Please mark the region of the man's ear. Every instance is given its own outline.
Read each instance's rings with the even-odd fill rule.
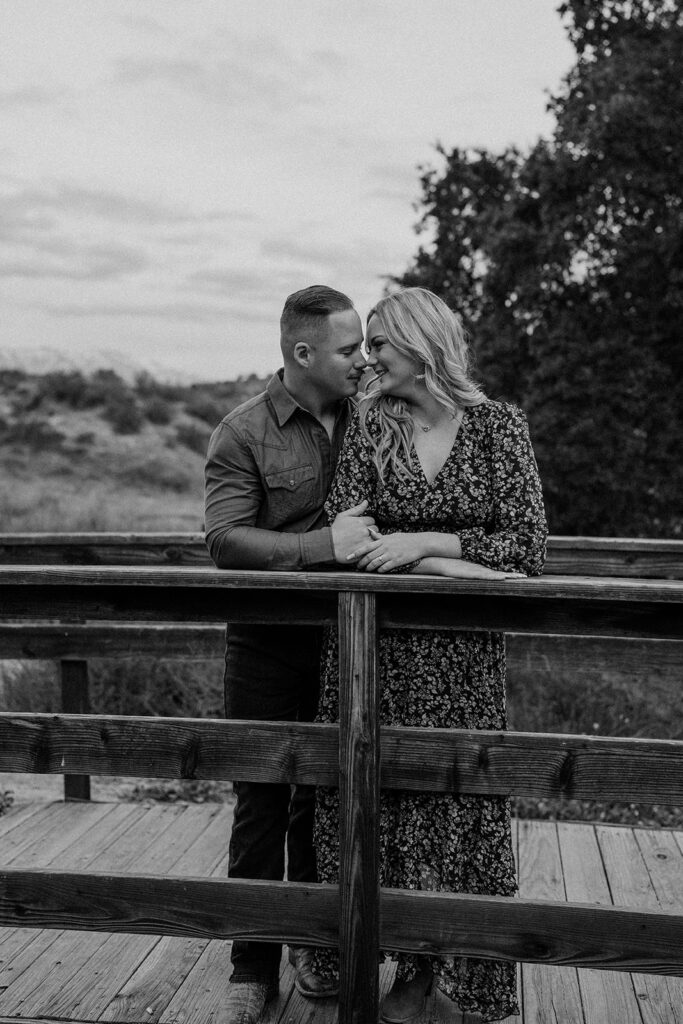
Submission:
[[[293,351],[294,360],[302,367],[308,367],[310,360],[311,349],[307,342],[300,341],[295,344]]]

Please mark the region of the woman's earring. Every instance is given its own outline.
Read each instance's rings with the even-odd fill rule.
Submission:
[[[414,379],[417,381],[421,381],[426,379],[426,373],[421,373],[423,374],[418,374],[414,375]]]

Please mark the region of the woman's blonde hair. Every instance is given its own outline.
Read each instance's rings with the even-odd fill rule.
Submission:
[[[389,342],[400,352],[416,363],[416,379],[423,378],[427,390],[451,413],[456,414],[459,408],[480,405],[485,399],[484,393],[470,378],[470,355],[466,335],[460,318],[435,294],[424,288],[414,287],[391,294],[380,300],[368,314],[367,323],[373,315],[378,318]],[[389,467],[401,480],[414,478],[411,450],[413,438],[413,421],[403,399],[380,394],[371,383],[361,400],[360,413],[361,428],[373,447],[375,465],[382,482]],[[368,414],[375,409],[379,431],[368,429]]]

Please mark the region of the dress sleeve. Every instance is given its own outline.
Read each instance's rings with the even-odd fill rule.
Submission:
[[[465,528],[459,531],[463,559],[475,562],[497,570],[523,572],[530,576],[541,575],[545,558],[547,527],[540,480],[524,413],[513,406],[503,405],[498,407],[499,414],[492,418],[490,440],[493,516],[490,528]]]
[[[358,504],[366,498],[369,503],[368,513],[372,515],[377,491],[377,476],[374,464],[372,446],[361,430],[357,409],[347,430],[331,488],[325,503],[325,510],[330,524],[340,512]]]

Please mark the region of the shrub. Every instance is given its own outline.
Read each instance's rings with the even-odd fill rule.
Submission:
[[[224,403],[220,401],[214,396],[204,391],[192,391],[185,404],[187,413],[205,422],[213,428],[218,424],[225,415],[227,411]]]
[[[103,415],[110,423],[117,434],[134,434],[139,432],[143,422],[143,417],[135,399],[131,394],[115,392],[107,397]]]
[[[2,440],[6,443],[14,443],[26,446],[34,450],[57,449],[61,448],[64,438],[63,434],[56,430],[45,420],[34,417],[30,417],[17,420],[14,424],[6,424],[2,432]]]
[[[210,435],[210,431],[201,428],[191,423],[181,423],[176,430],[176,437],[179,443],[200,454],[204,455],[206,452]]]
[[[39,390],[42,396],[67,405],[74,409],[81,409],[86,407],[88,403],[88,383],[85,377],[79,371],[67,372],[58,371],[46,374],[39,379]]]
[[[167,425],[170,421],[172,417],[172,410],[170,404],[164,399],[157,395],[153,395],[144,403],[143,410],[144,414],[149,421],[157,425]]]
[[[137,657],[121,659],[95,659],[90,661],[91,699],[93,709],[99,714],[154,715],[178,717],[224,717],[223,690],[223,664],[215,660],[187,661],[165,660]]]

